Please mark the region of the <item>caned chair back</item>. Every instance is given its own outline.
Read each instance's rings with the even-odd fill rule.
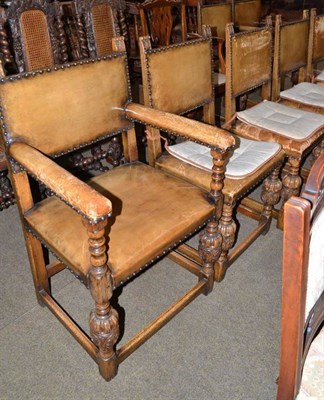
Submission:
[[[124,118],[123,109],[130,98],[129,85],[126,68],[126,53],[115,53],[113,57],[108,56],[103,62],[92,61],[95,65],[90,68],[90,62],[86,62],[81,66],[68,66],[71,70],[67,77],[64,67],[50,72],[32,73],[21,79],[14,79],[5,78],[1,92],[2,113],[6,126],[5,138],[8,144],[13,141],[22,141],[48,155],[57,156],[106,138],[131,128],[132,124]],[[42,79],[42,85],[38,84],[38,79]]]
[[[6,11],[6,18],[10,27],[10,32],[12,39],[12,46],[14,53],[15,59],[19,72],[41,69],[48,67],[52,67],[62,61],[62,56],[59,47],[59,42],[54,26],[57,13],[57,9],[53,3],[49,3],[43,0],[35,0],[31,1],[19,0],[12,3]]]
[[[119,36],[119,29],[117,19],[116,10],[111,0],[73,0],[73,8],[78,18],[81,18],[81,23],[83,21],[89,55],[91,57],[100,57],[113,52],[112,41],[114,37]],[[78,33],[80,42],[83,40],[82,36],[83,34],[82,29],[79,25]]]
[[[311,343],[324,320],[324,253],[323,249],[324,209],[324,154],[322,154],[313,165],[305,187],[300,197],[292,196],[285,205],[283,251],[281,339],[280,369],[277,399],[282,400],[295,399],[299,391],[304,363]]]
[[[235,2],[235,18],[234,23],[240,26],[256,26],[260,22],[261,16],[261,0],[242,0],[244,1]]]

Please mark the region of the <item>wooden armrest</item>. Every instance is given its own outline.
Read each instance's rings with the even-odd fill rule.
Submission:
[[[9,148],[9,155],[21,165],[37,179],[43,183],[61,199],[88,219],[95,223],[104,218],[112,211],[112,205],[109,199],[106,198],[51,160],[36,149],[24,143],[13,142]]]
[[[131,103],[127,105],[125,110],[126,114],[129,118],[149,125],[187,139],[193,141],[197,142],[212,149],[224,152],[231,148],[235,145],[235,140],[233,136],[224,130],[214,126],[209,125],[193,120],[173,114],[157,110],[142,105]]]

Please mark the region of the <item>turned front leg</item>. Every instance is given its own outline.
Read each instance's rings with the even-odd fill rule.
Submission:
[[[261,225],[264,221],[264,216],[268,221],[268,228],[262,233],[266,234],[269,230],[272,217],[272,211],[275,205],[279,202],[281,195],[282,187],[282,183],[279,177],[281,167],[276,167],[272,172],[268,178],[264,181],[262,190],[261,194],[261,198],[263,205],[262,215],[260,221]]]
[[[98,348],[98,363],[100,372],[104,379],[108,381],[112,379],[117,373],[118,367],[118,359],[114,348],[119,336],[119,331],[118,312],[111,307],[110,302],[112,295],[112,282],[111,273],[107,265],[107,256],[104,233],[108,221],[103,221],[97,224],[93,225],[84,220],[84,224],[87,228],[91,267],[89,274],[90,290],[95,303],[95,308],[91,313],[89,318],[90,332],[91,338]]]

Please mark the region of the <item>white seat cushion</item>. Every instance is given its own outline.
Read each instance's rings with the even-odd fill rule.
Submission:
[[[324,386],[323,382],[324,362],[324,328],[323,326],[320,332],[313,341],[307,354],[304,366],[300,390],[296,400],[317,400],[324,399]]]
[[[316,82],[317,81],[324,82],[324,69],[320,74],[315,77]]]
[[[305,315],[305,319],[307,319],[309,313],[319,298],[324,289],[324,247],[323,243],[324,225],[324,209],[322,209],[314,222],[313,222],[311,234],[309,254],[308,277],[307,285],[306,300]]]
[[[221,73],[218,73],[214,72],[213,75],[213,85],[219,86],[225,84],[225,75]]]
[[[266,162],[280,150],[281,146],[275,143],[247,140],[248,139],[239,138],[240,146],[235,150],[226,167],[226,177],[239,179],[243,177],[251,174],[262,165]],[[213,163],[209,148],[193,142],[187,141],[168,147],[168,152],[175,157],[191,165],[209,172],[212,170]]]
[[[324,108],[324,86],[317,85],[312,83],[304,82],[284,91],[280,92],[280,97],[284,99],[296,101],[302,103],[306,105],[310,105]]]
[[[324,116],[322,115],[290,107],[274,102],[268,101],[264,101],[251,108],[237,113],[238,120],[273,132],[280,135],[288,137],[295,140],[305,140],[316,131],[324,125]]]

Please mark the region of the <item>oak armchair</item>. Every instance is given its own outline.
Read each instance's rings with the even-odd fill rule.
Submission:
[[[278,177],[284,155],[280,145],[272,143],[254,141],[235,138],[236,145],[227,165],[223,190],[224,200],[218,229],[223,238],[222,253],[215,265],[215,280],[219,282],[223,279],[228,268],[240,255],[258,236],[267,232],[271,222],[273,205],[279,201],[281,185]],[[203,122],[211,125],[215,125],[214,97],[213,93],[212,44],[210,37],[185,42],[156,49],[152,49],[148,36],[140,39],[143,80],[144,104],[150,108],[183,115],[198,109],[203,108]],[[166,146],[167,152],[163,153],[159,129],[149,127],[148,147],[151,155],[149,159],[150,165],[177,177],[185,180],[207,191],[211,182],[209,177],[213,164],[207,148],[199,144],[186,141],[173,145]],[[264,180],[262,195],[262,203],[260,213],[249,212],[249,216],[253,216],[259,223],[247,238],[235,246],[237,225],[235,221],[236,206],[256,185]],[[185,244],[178,250],[183,253],[183,263],[188,257],[199,263],[198,253]]]
[[[323,135],[324,131],[323,115],[289,107],[276,102],[269,101],[271,93],[272,55],[272,42],[273,34],[271,25],[268,18],[265,28],[245,32],[235,33],[232,24],[227,25],[226,38],[226,83],[225,106],[225,127],[241,137],[250,139],[274,142],[281,144],[288,158],[282,178],[283,187],[282,192],[283,202],[290,197],[299,193],[302,181],[300,174],[301,165],[306,156],[315,148],[314,153],[315,158],[323,151],[324,147]],[[260,87],[264,101],[244,111],[236,112],[236,97]],[[282,228],[283,220],[283,207],[281,207],[278,218],[278,226]]]
[[[1,79],[1,117],[5,126],[4,137],[11,175],[21,216],[22,225],[38,300],[42,305],[46,305],[97,363],[102,376],[108,381],[117,374],[118,365],[184,307],[201,293],[208,294],[213,288],[214,264],[221,252],[222,239],[217,230],[223,199],[222,193],[225,165],[230,151],[234,145],[234,138],[224,130],[161,111],[154,110],[132,102],[130,96],[126,54],[122,39],[114,39],[114,49],[119,50],[110,56],[69,64],[53,70],[48,69]],[[203,267],[196,266],[191,269],[198,277],[198,282],[194,287],[127,343],[117,350],[115,345],[119,335],[118,315],[110,303],[113,291],[164,255],[169,254],[196,231],[200,230],[206,225],[200,236],[199,252]],[[210,189],[203,190],[137,161],[137,148],[133,120],[169,131],[174,134],[209,146],[213,155],[214,165],[210,178]],[[54,162],[57,156],[112,136],[117,137],[122,141],[125,163],[84,183]],[[89,318],[90,334],[84,333],[53,298],[50,289],[50,276],[68,267],[90,290],[95,306]],[[49,188],[54,195],[34,205],[28,179],[29,174]],[[41,246],[46,246],[55,256],[58,261],[46,265]]]
[[[324,333],[324,251],[323,242],[324,220],[324,197],[323,193],[324,179],[324,154],[322,154],[313,165],[309,177],[300,197],[291,197],[285,205],[285,225],[283,241],[282,298],[281,333],[280,367],[277,400],[286,400],[295,399],[299,393],[298,399],[320,399],[323,394],[323,379]]]

